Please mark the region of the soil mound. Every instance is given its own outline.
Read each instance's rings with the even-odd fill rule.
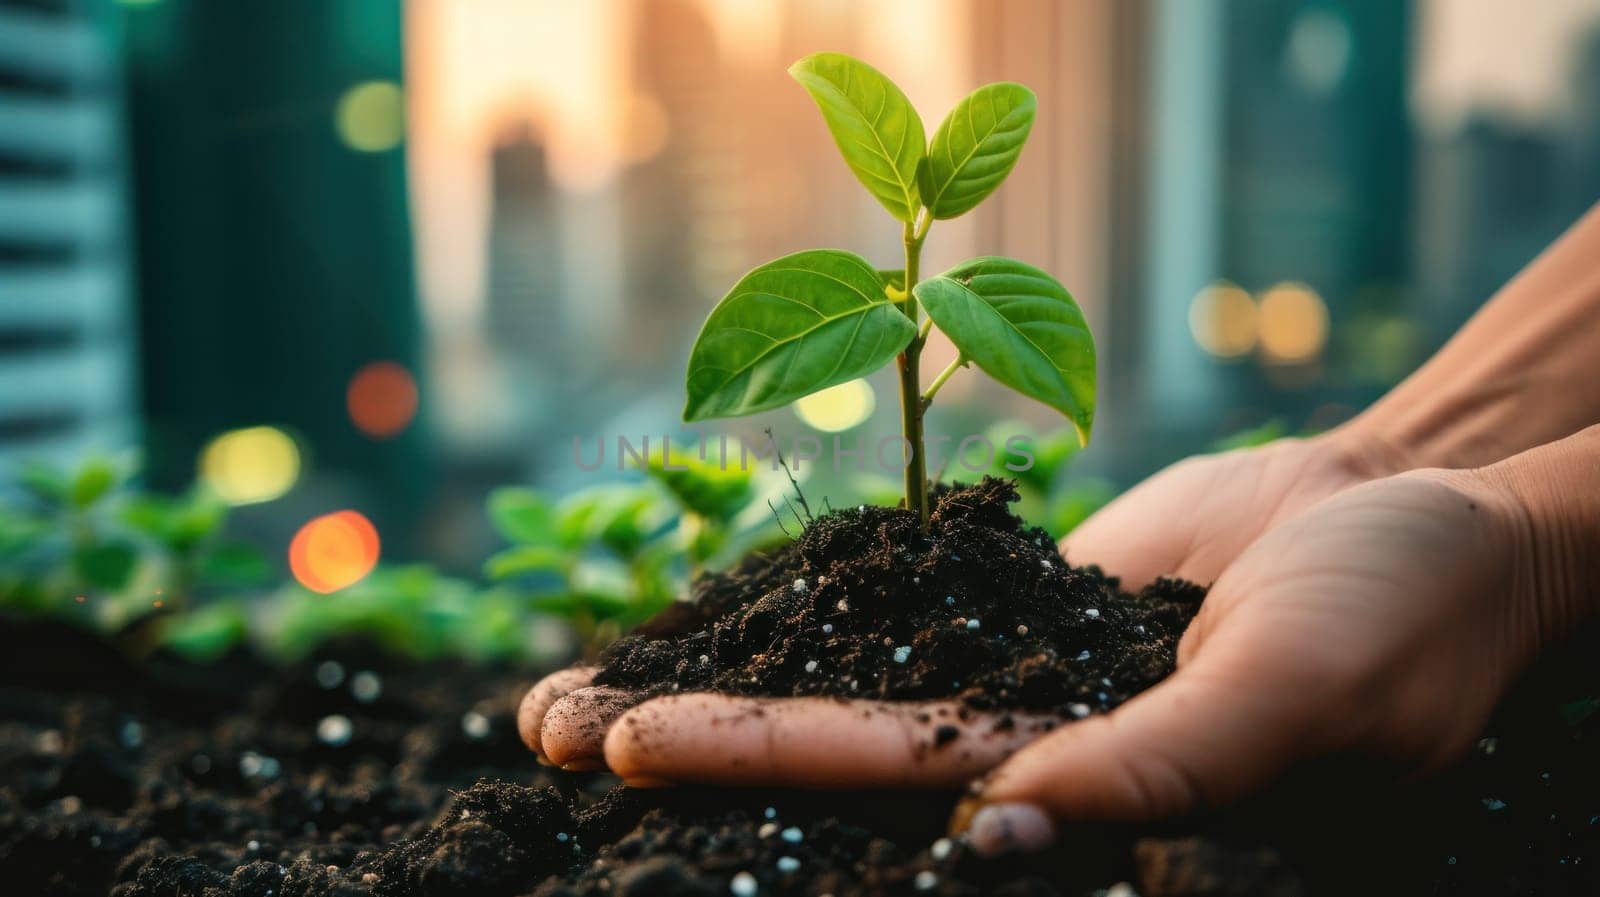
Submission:
[[[697,612],[680,614],[672,625],[620,640],[604,655],[596,683],[658,693],[696,690],[772,696],[830,696],[909,700],[956,697],[977,709],[1048,711],[1069,718],[1107,710],[1163,679],[1173,668],[1177,641],[1198,607],[1204,589],[1165,579],[1131,595],[1095,568],[1071,568],[1045,531],[1024,525],[1007,507],[1018,497],[1011,482],[987,477],[981,484],[940,491],[925,534],[909,511],[871,506],[835,511],[812,522],[797,540],[775,556],[702,581]]]

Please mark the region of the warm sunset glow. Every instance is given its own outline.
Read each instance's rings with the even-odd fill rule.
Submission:
[[[652,158],[675,141],[692,140],[693,127],[669,118],[654,85],[642,79],[639,56],[654,53],[650,43],[635,47],[634,28],[651,4],[614,0],[562,3],[527,0],[407,0],[406,10],[405,139],[418,249],[418,272],[424,309],[433,327],[473,327],[484,305],[485,247],[492,191],[490,162],[495,143],[507,133],[531,133],[545,152],[553,185],[582,201],[603,198],[630,166]],[[964,53],[970,25],[964,6],[920,0],[881,0],[859,5],[840,0],[797,6],[772,0],[660,0],[659,5],[700,18],[711,33],[713,54],[699,64],[733,82],[755,74],[772,79],[788,106],[741,108],[740,116],[786,121],[793,110],[811,111],[782,71],[801,54],[822,49],[862,52],[898,81],[925,110],[946,109],[965,93],[973,76]],[[826,140],[812,140],[807,151],[832,157]],[[971,223],[951,222],[943,234],[965,234]]]
[[[370,363],[359,370],[351,380],[347,390],[347,407],[352,422],[360,431],[375,439],[390,438],[405,430],[415,417],[418,405],[418,390],[415,380],[404,367],[394,362],[383,361]]]
[[[319,593],[328,594],[356,583],[373,570],[379,558],[380,543],[377,531],[366,517],[354,510],[344,510],[315,518],[304,525],[291,541],[289,552],[290,568],[297,581],[306,588]]]

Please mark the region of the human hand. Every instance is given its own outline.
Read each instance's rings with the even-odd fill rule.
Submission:
[[[1080,525],[1062,541],[1063,554],[1074,564],[1092,563],[1121,578],[1125,588],[1137,589],[1163,575],[1203,584],[1211,584],[1242,551],[1265,532],[1317,502],[1346,488],[1404,470],[1405,458],[1370,433],[1349,427],[1306,439],[1282,439],[1260,447],[1192,457],[1167,467],[1139,484]]]
[[[1041,846],[1053,838],[1053,819],[1144,820],[1171,816],[1231,801],[1270,781],[1298,759],[1336,753],[1379,756],[1426,772],[1463,753],[1477,738],[1495,703],[1547,637],[1556,609],[1550,608],[1521,502],[1478,473],[1435,471],[1407,473],[1347,490],[1271,530],[1242,553],[1218,579],[1179,646],[1177,673],[1108,715],[1082,720],[1035,741],[997,768],[953,826],[970,829],[975,845],[990,851]]]

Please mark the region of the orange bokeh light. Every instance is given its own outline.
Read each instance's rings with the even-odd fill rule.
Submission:
[[[289,547],[290,568],[297,581],[310,590],[324,594],[333,592],[353,584],[371,572],[379,559],[380,541],[376,529],[366,517],[354,510],[344,510],[317,517],[308,522],[296,533]]]
[[[418,389],[414,378],[402,365],[390,361],[380,361],[366,364],[352,377],[347,389],[347,406],[351,420],[360,431],[373,438],[382,439],[392,437],[406,429],[415,417],[418,406]]]

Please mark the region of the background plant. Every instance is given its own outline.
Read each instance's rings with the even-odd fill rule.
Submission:
[[[263,584],[272,573],[264,556],[251,545],[222,537],[228,506],[200,487],[180,496],[160,496],[130,488],[138,464],[130,460],[94,456],[71,471],[40,464],[21,465],[8,501],[0,505],[0,607],[58,617],[107,633],[124,632],[150,616],[185,609],[198,594]]]
[[[593,653],[631,627],[651,617],[686,592],[689,581],[704,569],[730,562],[751,549],[776,543],[785,537],[767,500],[781,487],[761,481],[754,468],[723,467],[700,460],[694,452],[666,448],[661,456],[650,456],[647,479],[635,482],[601,484],[556,500],[539,491],[521,487],[502,488],[491,494],[487,510],[496,529],[511,545],[490,557],[483,569],[489,580],[520,588],[530,609],[563,617],[571,623],[586,651]]]
[[[880,270],[857,254],[833,249],[799,251],[748,272],[715,307],[698,336],[688,364],[685,421],[754,414],[870,373],[895,359],[899,375],[902,432],[906,445],[904,501],[927,525],[927,477],[922,418],[937,393],[956,371],[973,363],[1003,384],[1059,410],[1071,420],[1081,446],[1087,443],[1094,419],[1095,351],[1091,334],[1073,297],[1051,275],[1018,260],[998,257],[976,257],[926,281],[920,278],[920,252],[933,221],[958,217],[974,208],[998,187],[1017,162],[1037,110],[1033,92],[1019,84],[1000,82],[979,88],[956,104],[929,140],[917,111],[894,82],[864,62],[839,53],[818,53],[795,62],[789,72],[813,97],[844,159],[860,182],[901,226],[904,260],[899,270]],[[920,354],[935,324],[954,342],[959,356],[923,390],[920,384]]]
[[[457,656],[473,660],[553,660],[538,630],[551,622],[530,609],[516,591],[446,576],[429,565],[381,566],[363,580],[332,595],[317,594],[296,583],[283,581],[260,547],[225,536],[229,507],[198,484],[180,495],[163,495],[136,488],[137,464],[131,460],[95,456],[69,471],[43,464],[21,464],[9,488],[0,487],[0,610],[12,615],[55,620],[96,633],[131,655],[142,656],[159,647],[198,662],[209,662],[249,642],[270,656],[293,661],[338,638],[364,637],[398,653],[419,658]]]

